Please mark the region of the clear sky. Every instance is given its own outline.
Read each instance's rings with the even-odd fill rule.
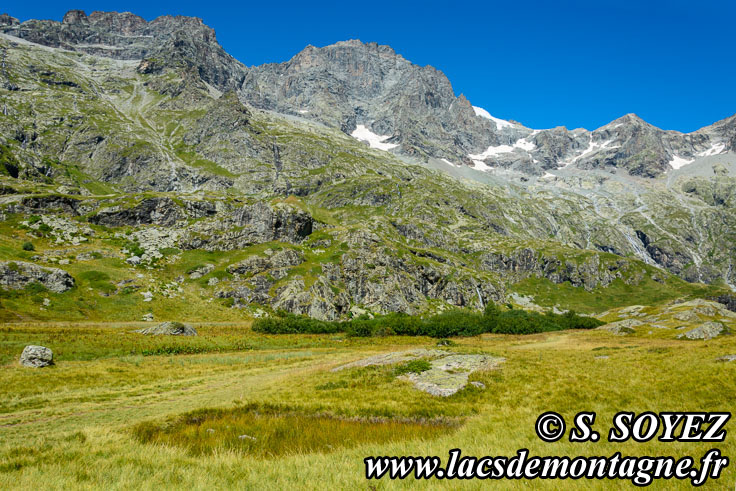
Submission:
[[[472,103],[485,108],[496,117],[517,120],[534,129],[561,125],[594,129],[630,111],[661,128],[691,131],[736,113],[736,0],[609,1],[525,1],[483,2],[447,1],[401,2],[396,0],[318,1],[195,2],[190,0],[52,1],[39,0],[32,2],[7,2],[0,9],[22,20],[34,18],[60,20],[68,9],[130,11],[150,20],[163,14],[199,16],[213,28],[225,49],[246,65],[286,61],[308,44],[323,46],[341,40],[356,38],[389,45],[413,63],[433,65],[447,74],[457,94],[464,93]]]

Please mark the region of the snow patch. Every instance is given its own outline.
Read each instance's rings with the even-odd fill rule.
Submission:
[[[489,112],[482,108],[476,106],[472,106],[474,111],[476,115],[494,122],[499,130],[506,128],[513,128],[514,124],[508,121],[492,116]]]
[[[601,143],[592,142],[592,137],[589,145],[581,154],[566,162],[561,162],[558,166],[558,168],[566,167],[578,161],[583,158],[605,149],[610,149],[619,147],[616,145],[612,146],[611,144],[614,140],[607,140]]]
[[[536,147],[534,143],[529,141],[525,138],[521,138],[512,145],[489,146],[485,151],[479,154],[469,154],[469,158],[474,161],[483,161],[490,157],[497,156],[503,154],[513,153],[517,149],[529,152],[535,149]]]
[[[695,160],[688,160],[680,157],[676,155],[673,155],[673,157],[669,164],[673,169],[678,169],[693,162]]]
[[[484,161],[480,160],[473,160],[474,168],[475,170],[482,171],[488,171],[492,169],[492,167],[487,165]]]
[[[367,142],[371,148],[387,151],[398,146],[398,144],[386,143],[384,142],[392,136],[390,135],[378,135],[374,133],[364,125],[357,125],[356,129],[351,134],[351,136],[361,141]]]
[[[705,151],[701,152],[697,154],[698,156],[703,157],[715,155],[722,153],[723,153],[726,147],[724,143],[720,143],[718,144],[714,144],[712,147]]]
[[[454,167],[460,167],[460,165],[455,164],[452,162],[444,158],[441,158],[440,160],[445,163]]]

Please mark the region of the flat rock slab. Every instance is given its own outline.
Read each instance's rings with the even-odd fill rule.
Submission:
[[[167,335],[190,336],[196,336],[197,332],[194,328],[188,325],[177,322],[165,322],[156,326],[139,330],[137,332],[146,335]]]
[[[20,358],[20,364],[24,366],[38,368],[53,365],[53,354],[51,349],[42,346],[30,345],[24,348]]]
[[[371,357],[346,364],[332,369],[333,372],[340,371],[345,369],[372,366],[381,366],[405,362],[425,358],[433,358],[452,354],[448,351],[433,349],[417,349],[413,350],[400,352],[393,352],[376,355]]]
[[[431,361],[432,369],[416,374],[408,374],[401,377],[412,381],[416,388],[436,396],[447,397],[456,393],[467,385],[469,375],[475,371],[491,369],[502,363],[506,359],[487,355],[468,355],[454,354]]]
[[[732,355],[727,355],[717,358],[716,361],[721,362],[731,362],[736,361],[736,354],[730,354]]]
[[[454,394],[465,387],[468,383],[468,378],[471,373],[480,370],[485,370],[494,368],[505,360],[504,358],[478,354],[454,354],[447,351],[435,349],[417,349],[408,351],[384,353],[333,368],[333,372],[351,368],[391,365],[421,359],[434,359],[430,361],[431,368],[421,373],[412,373],[404,375],[397,378],[412,381],[416,388],[436,396],[446,397]]]

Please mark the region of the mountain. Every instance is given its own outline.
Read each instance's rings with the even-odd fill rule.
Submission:
[[[415,66],[388,47],[352,40],[321,48],[309,47],[285,63],[248,67],[228,55],[200,19],[166,16],[148,22],[132,14],[70,11],[62,21],[18,21],[7,15],[0,16],[0,98],[4,108],[0,117],[0,263],[31,264],[20,269],[55,266],[68,273],[99,307],[120,316],[164,308],[213,309],[220,315],[238,308],[252,315],[280,309],[330,320],[370,312],[424,313],[454,307],[481,308],[490,301],[592,312],[643,301],[661,302],[684,296],[713,294],[734,288],[736,247],[736,116],[689,134],[661,130],[630,114],[593,131],[561,128],[535,130],[497,118],[455,93],[448,79],[434,68]],[[74,315],[93,312],[83,294],[62,312],[39,311],[32,305],[3,303],[8,316]],[[7,283],[24,287],[9,265]],[[29,241],[37,252],[22,250]]]
[[[176,66],[186,67],[196,70],[204,81],[222,90],[238,87],[242,82],[242,71],[244,67],[225,51],[217,42],[214,30],[206,25],[198,18],[178,16],[163,16],[149,22],[138,16],[128,12],[123,13],[94,11],[89,16],[79,10],[70,10],[60,22],[45,20],[31,20],[21,23],[6,14],[0,18],[0,30],[8,35],[41,45],[69,50],[121,60],[142,60],[139,70],[146,72],[161,70],[165,64],[169,68]]]

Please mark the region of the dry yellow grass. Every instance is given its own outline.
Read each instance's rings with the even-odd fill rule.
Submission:
[[[538,455],[646,455],[700,456],[716,446],[728,457],[736,456],[732,421],[726,426],[729,434],[724,444],[648,443],[544,443],[535,436],[534,421],[543,411],[557,411],[569,420],[579,411],[597,411],[596,429],[605,434],[616,411],[730,411],[736,394],[736,363],[717,363],[715,358],[736,352],[736,335],[704,342],[642,337],[619,337],[603,331],[560,332],[526,336],[487,336],[457,340],[457,351],[489,353],[507,358],[501,369],[470,376],[486,384],[486,390],[471,388],[445,399],[433,397],[387,375],[391,367],[329,371],[333,366],[380,352],[435,345],[429,338],[391,338],[351,341],[331,336],[285,336],[265,339],[240,326],[239,335],[254,350],[169,356],[103,356],[77,361],[60,361],[53,369],[27,370],[12,362],[3,367],[0,377],[0,488],[30,489],[42,484],[50,489],[149,489],[172,488],[306,489],[405,488],[481,488],[489,485],[480,481],[365,481],[363,458],[369,455],[446,455],[449,449],[459,447],[465,455],[514,455],[517,449],[526,448]],[[183,447],[141,443],[132,432],[139,422],[161,422],[201,408],[232,408],[251,403],[273,404],[342,416],[423,417],[460,418],[465,422],[457,431],[435,437],[356,445],[339,451],[298,454],[269,459],[255,458],[231,450],[196,456]],[[620,488],[623,482],[517,481],[491,483],[498,488]],[[707,483],[707,489],[733,489],[736,473],[733,463],[718,481]],[[688,483],[666,481],[653,484],[655,489],[686,488]],[[230,335],[227,326],[217,326],[211,336]],[[98,326],[80,329],[98,329],[112,336],[115,329]],[[283,343],[275,349],[267,343]]]

